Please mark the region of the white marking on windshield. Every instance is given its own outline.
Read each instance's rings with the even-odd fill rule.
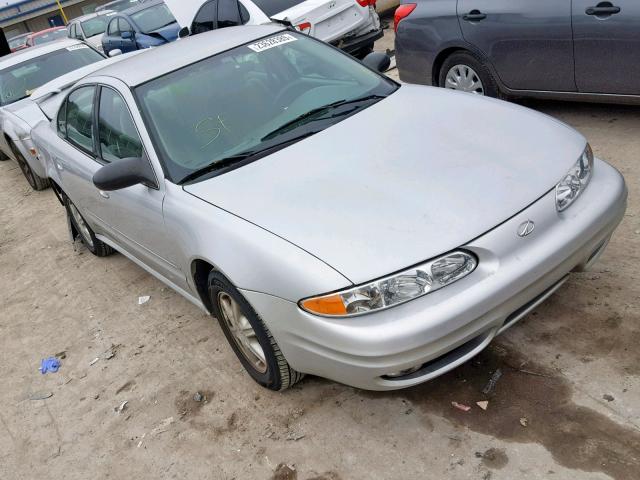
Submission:
[[[249,48],[255,52],[261,52],[277,46],[297,40],[295,37],[289,34],[282,34],[276,36],[261,40],[258,42],[248,45],[248,49]]]

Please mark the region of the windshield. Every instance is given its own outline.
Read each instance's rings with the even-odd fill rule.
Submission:
[[[66,38],[68,33],[66,29],[60,29],[45,33],[34,36],[34,45],[38,45],[61,39]]]
[[[230,157],[258,151],[314,133],[340,121],[356,111],[366,107],[396,90],[396,84],[368,69],[352,58],[320,42],[295,33],[281,33],[230,50],[150,81],[135,90],[148,126],[164,164],[167,176],[177,184],[200,169],[226,163]]]
[[[301,3],[306,0],[253,0],[254,3],[269,17],[286,10]]]
[[[102,34],[105,32],[107,24],[108,16],[104,15],[81,22],[81,26],[85,36],[87,38]]]
[[[30,96],[35,89],[60,76],[82,67],[104,59],[99,53],[85,45],[75,45],[39,56],[16,65],[0,70],[0,105],[4,106]]]
[[[146,33],[154,31],[171,24],[176,21],[168,8],[165,4],[159,4],[137,12],[131,15],[132,20],[137,24],[141,32]]]
[[[28,34],[25,34],[25,35],[9,40],[9,45],[11,49],[14,49],[26,45]]]

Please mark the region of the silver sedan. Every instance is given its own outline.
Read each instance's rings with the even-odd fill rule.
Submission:
[[[35,127],[32,137],[57,194],[67,209],[70,228],[99,257],[117,250],[217,318],[239,360],[259,384],[277,391],[291,386],[307,372],[366,389],[382,390],[408,387],[438,376],[472,357],[561,286],[571,271],[585,269],[596,261],[625,212],[627,192],[622,176],[605,162],[595,159],[585,139],[571,128],[534,111],[492,99],[422,86],[399,85],[337,50],[307,36],[274,26],[230,28],[203,34],[122,61],[91,74],[74,86],[52,121]],[[382,67],[385,60],[373,53],[364,64]]]

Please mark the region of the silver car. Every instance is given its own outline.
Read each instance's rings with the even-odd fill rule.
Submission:
[[[42,123],[32,132],[39,154],[68,213],[70,229],[99,257],[117,250],[216,318],[241,362],[257,383],[277,391],[293,385],[305,372],[373,391],[408,387],[438,376],[473,356],[562,285],[571,271],[587,268],[599,257],[625,212],[627,192],[622,176],[605,162],[595,159],[585,139],[572,129],[542,114],[508,103],[458,92],[396,83],[337,50],[303,34],[273,26],[227,28],[198,35],[108,66],[78,82],[51,123]],[[467,132],[459,128],[461,118],[477,126]],[[374,53],[365,63],[383,62]]]
[[[38,102],[50,103],[62,84],[56,84],[52,88],[41,90],[43,85],[72,71],[103,60],[104,56],[85,44],[76,40],[62,40],[34,47],[3,57],[0,61],[0,152],[2,159],[12,159],[18,164],[31,187],[35,190],[41,190],[49,187],[46,173],[35,155],[30,135],[33,126],[45,119]]]

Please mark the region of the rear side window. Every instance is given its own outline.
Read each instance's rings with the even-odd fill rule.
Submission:
[[[100,150],[102,159],[107,162],[112,162],[126,158],[140,158],[143,154],[142,144],[131,115],[123,98],[116,92],[110,88],[102,87],[100,96],[98,126]]]
[[[286,10],[303,2],[305,0],[253,0],[254,3],[269,17]]]
[[[67,99],[66,116],[66,134],[69,141],[80,148],[88,152],[94,152],[93,119],[93,109],[95,90],[95,86],[88,86],[79,88],[71,93]]]
[[[250,16],[247,10],[241,3],[236,0],[211,0],[202,6],[196,15],[192,24],[191,29],[191,34],[198,34],[218,28],[243,25],[249,20]]]

